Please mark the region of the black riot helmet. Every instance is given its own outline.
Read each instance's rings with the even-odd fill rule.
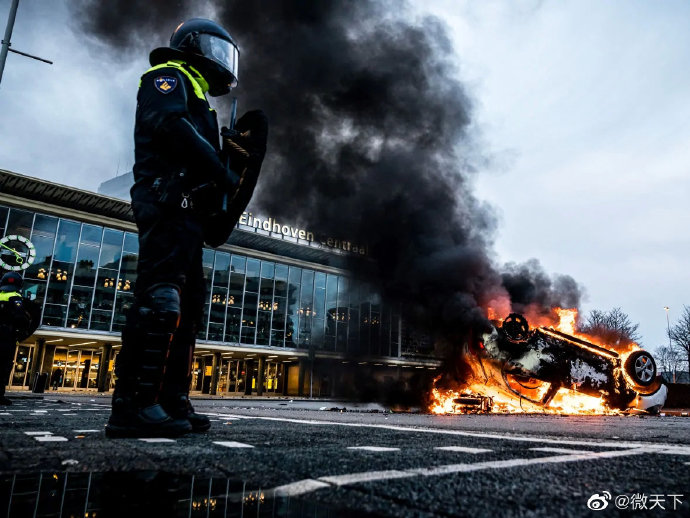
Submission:
[[[214,96],[224,95],[237,85],[238,75],[239,49],[229,33],[221,26],[210,20],[198,18],[193,18],[178,25],[171,37],[169,47],[155,48],[150,55],[150,64],[155,65],[177,59],[184,60],[199,71],[209,85],[209,95]]]
[[[18,273],[14,272],[9,272],[4,274],[0,280],[0,291],[7,292],[15,291],[19,291],[23,284],[23,279]]]

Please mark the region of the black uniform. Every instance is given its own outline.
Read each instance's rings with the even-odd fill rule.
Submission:
[[[192,419],[198,430],[209,428],[208,419],[190,412],[187,399],[196,331],[204,307],[205,289],[202,266],[203,228],[204,212],[195,206],[192,196],[197,196],[200,189],[213,189],[216,184],[237,181],[221,162],[218,125],[215,114],[204,97],[194,94],[201,88],[194,75],[204,82],[193,69],[185,68],[191,78],[181,70],[184,64],[174,63],[168,66],[151,70],[142,77],[138,98],[135,128],[135,146],[134,185],[131,191],[132,207],[139,233],[139,256],[135,289],[135,303],[130,310],[122,337],[123,345],[116,367],[117,380],[115,396],[134,398],[133,404],[125,404],[123,422],[127,422],[127,412],[161,403],[166,412],[175,419]],[[155,408],[152,422],[157,423],[165,417]],[[118,429],[118,419],[111,419],[110,428]],[[179,428],[180,424],[169,423],[168,427]]]
[[[207,417],[195,414],[188,398],[196,332],[203,313],[205,289],[202,266],[202,249],[204,242],[216,247],[225,242],[252,193],[265,151],[267,124],[263,112],[249,112],[237,122],[238,131],[224,134],[227,149],[221,150],[216,116],[204,94],[223,95],[236,83],[238,50],[227,31],[210,20],[192,19],[178,26],[171,39],[170,47],[154,49],[150,57],[153,67],[142,76],[138,95],[134,136],[135,144],[134,186],[131,191],[133,212],[139,233],[139,254],[134,304],[128,312],[116,368],[117,379],[113,399],[113,410],[105,432],[111,437],[177,435],[191,431],[205,431],[211,425]]]

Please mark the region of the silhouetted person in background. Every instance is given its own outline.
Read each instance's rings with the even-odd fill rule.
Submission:
[[[24,307],[23,297],[20,292],[23,282],[22,277],[15,272],[8,272],[0,280],[0,405],[11,405],[11,401],[5,396],[6,387],[9,383],[18,341],[25,339],[33,332],[31,317]]]
[[[63,372],[61,368],[57,368],[53,373],[51,379],[51,385],[53,389],[54,390],[58,390],[58,389],[62,384],[63,376]]]

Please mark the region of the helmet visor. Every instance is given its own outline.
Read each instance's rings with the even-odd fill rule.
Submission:
[[[239,57],[239,50],[234,44],[227,40],[210,34],[201,34],[199,37],[200,46],[203,56],[214,61],[232,74],[233,79],[229,86],[235,87],[237,85]]]

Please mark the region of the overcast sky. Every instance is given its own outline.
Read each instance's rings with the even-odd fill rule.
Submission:
[[[457,51],[458,72],[475,104],[474,123],[491,160],[476,175],[476,194],[494,206],[501,219],[495,245],[500,260],[521,262],[537,257],[548,272],[572,275],[587,291],[583,310],[621,308],[640,326],[644,346],[652,349],[667,342],[665,306],[670,306],[671,324],[690,300],[690,274],[687,266],[690,250],[688,197],[690,187],[690,3],[682,0],[658,2],[653,0],[484,1],[430,0],[423,5],[448,23]],[[55,61],[51,66],[10,53],[0,88],[0,168],[91,190],[113,175],[131,170],[133,159],[132,127],[138,76],[149,67],[146,53],[113,66],[107,52],[95,41],[73,32],[63,0],[21,0],[12,40],[13,47]],[[4,32],[10,0],[0,0],[0,23]]]

